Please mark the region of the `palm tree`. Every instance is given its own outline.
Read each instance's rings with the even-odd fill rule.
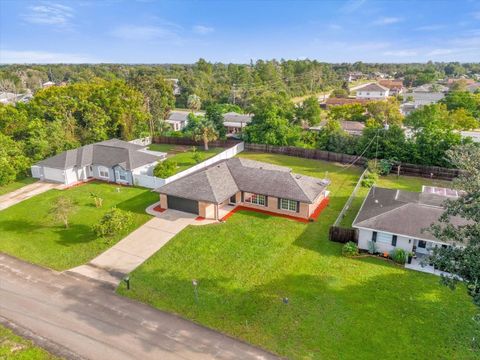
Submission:
[[[218,133],[213,123],[207,119],[202,118],[196,125],[193,131],[193,139],[196,141],[203,141],[205,151],[209,150],[208,149],[208,142],[218,139]]]
[[[194,94],[192,94],[188,96],[187,102],[187,106],[192,112],[200,110],[201,106],[201,101],[200,97]]]

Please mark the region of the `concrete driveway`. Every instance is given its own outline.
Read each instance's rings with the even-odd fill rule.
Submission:
[[[103,282],[105,282],[116,287],[126,274],[131,272],[156,252],[172,238],[187,226],[191,224],[195,221],[196,215],[169,209],[164,212],[159,214],[123,239],[111,248],[98,256],[89,263],[72,269],[68,271],[69,273],[78,274]]]
[[[0,211],[3,210],[20,202],[47,191],[51,189],[60,188],[63,184],[50,183],[39,181],[25,186],[21,188],[6,194],[0,196]]]

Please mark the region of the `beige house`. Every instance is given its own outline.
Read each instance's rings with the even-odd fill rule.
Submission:
[[[234,206],[241,205],[249,208],[306,219],[310,218],[320,204],[328,195],[326,188],[329,183],[327,179],[320,179],[292,173],[289,168],[241,158],[233,158],[216,164],[210,167],[165,185],[155,190],[160,194],[160,206],[165,209],[169,208],[197,214],[202,217],[209,219],[222,219]]]

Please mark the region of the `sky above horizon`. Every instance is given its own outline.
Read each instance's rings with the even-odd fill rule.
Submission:
[[[480,62],[480,1],[467,0],[447,1],[438,0],[410,1],[341,0],[335,1],[216,1],[106,0],[47,1],[29,0],[0,0],[0,63],[192,63],[201,58],[214,62],[246,63],[260,59],[314,59],[326,62],[411,62],[442,61]]]

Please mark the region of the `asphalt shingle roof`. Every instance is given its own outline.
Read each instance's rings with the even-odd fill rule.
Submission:
[[[75,149],[69,150],[41,161],[35,165],[61,169],[67,169],[75,167],[82,167],[90,165],[101,165],[111,167],[118,165],[122,166],[126,170],[131,170],[156,161],[162,156],[158,156],[140,151],[146,146],[137,145],[117,139],[112,139],[105,141],[88,145]]]
[[[160,193],[200,201],[220,203],[236,193],[242,191],[289,199],[312,204],[328,184],[328,180],[324,180],[303,175],[293,174],[289,168],[241,158],[233,158],[221,162],[165,185],[155,190]]]
[[[361,91],[366,91],[377,92],[375,91],[384,92],[389,90],[389,89],[376,83],[372,83],[370,84],[366,84],[366,85],[359,88],[355,89],[356,92]]]
[[[353,227],[365,228],[408,236],[412,238],[417,238],[429,240],[437,240],[432,234],[423,230],[430,227],[431,224],[437,222],[439,218],[444,212],[443,204],[448,198],[444,196],[427,193],[420,193],[398,190],[373,187],[368,194],[353,224]],[[465,220],[458,217],[452,217],[451,222],[456,225],[463,225],[467,223]]]

